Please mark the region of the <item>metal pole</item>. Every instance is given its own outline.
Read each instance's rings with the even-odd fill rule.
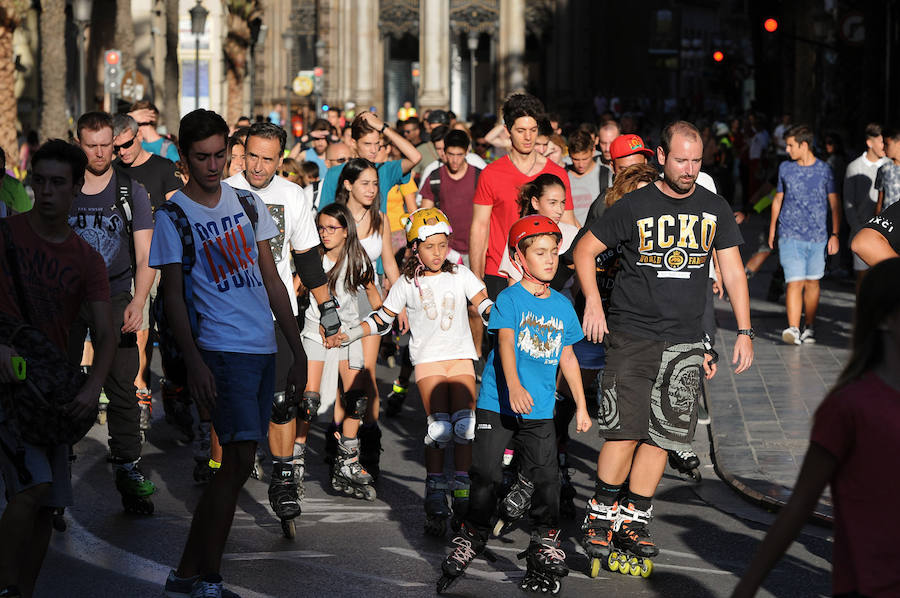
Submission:
[[[251,44],[249,51],[250,58],[248,67],[249,89],[249,114],[252,123],[254,96],[255,60],[255,44]]]
[[[469,51],[470,61],[470,102],[469,113],[475,113],[476,109],[476,64],[475,50],[470,47]]]
[[[86,22],[77,23],[79,33],[78,44],[79,78],[79,114],[83,114],[87,112],[86,101],[86,54],[85,49],[86,37],[85,33],[86,27]]]
[[[285,130],[287,133],[287,142],[286,149],[292,149],[294,142],[293,135],[291,97],[292,89],[291,85],[285,86],[287,101],[286,100],[287,110],[285,126]]]
[[[200,65],[199,60],[200,38],[199,33],[195,38],[195,75],[194,79],[195,87],[195,110],[200,108]]]

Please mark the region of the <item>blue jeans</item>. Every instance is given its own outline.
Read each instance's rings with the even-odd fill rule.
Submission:
[[[213,424],[221,444],[250,440],[259,442],[266,438],[272,406],[275,380],[275,354],[250,354],[201,350],[202,357],[215,379],[217,396],[212,415]]]

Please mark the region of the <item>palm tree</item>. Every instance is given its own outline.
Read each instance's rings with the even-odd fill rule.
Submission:
[[[135,39],[134,25],[132,15],[131,0],[116,0],[114,47],[120,51],[121,55],[121,67],[124,73],[135,69],[136,65],[136,61],[134,53]]]
[[[59,76],[66,71],[66,49],[64,44],[66,19],[66,0],[41,0],[40,28],[41,48],[41,77],[42,105],[39,136],[41,140],[66,137],[67,127],[65,77]]]
[[[243,111],[244,89],[244,81],[247,71],[248,50],[251,42],[251,22],[261,17],[262,12],[259,0],[226,0],[225,4],[227,12],[227,35],[224,46],[226,63],[227,99],[226,118],[227,122],[234,123]]]
[[[15,30],[21,23],[29,6],[28,0],[0,0],[0,114],[5,115],[0,120],[0,145],[4,150],[9,160],[18,156],[18,147],[16,127],[17,103],[15,93],[16,68],[13,47],[13,35]]]
[[[169,132],[177,134],[180,117],[179,99],[181,94],[178,57],[179,11],[179,0],[165,0],[166,46],[164,71],[165,77],[162,111],[162,120],[165,124]]]

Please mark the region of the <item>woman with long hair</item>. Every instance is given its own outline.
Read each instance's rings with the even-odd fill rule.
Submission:
[[[900,530],[900,512],[896,507],[900,488],[900,371],[900,257],[881,262],[871,269],[862,280],[856,304],[850,359],[835,384],[815,413],[809,447],[791,498],[770,529],[732,596],[752,597],[809,518],[826,484],[830,484],[834,509],[834,544],[832,562],[832,591],[835,596],[900,596],[900,544],[896,541]]]
[[[353,158],[345,164],[340,177],[335,197],[335,202],[347,207],[358,232],[359,241],[374,270],[380,258],[387,282],[382,285],[385,291],[399,278],[400,273],[391,244],[391,233],[388,219],[380,207],[379,175],[374,162],[361,158]],[[381,447],[381,432],[377,423],[380,407],[380,401],[375,376],[375,368],[380,345],[380,337],[375,336],[362,339],[365,364],[365,374],[368,405],[364,423],[360,431],[361,447],[361,462],[373,475],[378,476]],[[364,294],[359,294],[359,313],[364,317],[376,309],[381,303],[371,303]]]

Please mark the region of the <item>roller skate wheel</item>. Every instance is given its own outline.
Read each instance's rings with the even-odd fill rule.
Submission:
[[[619,556],[617,552],[612,552],[607,559],[607,564],[610,571],[614,572],[618,571],[620,562],[619,561]]]
[[[629,572],[631,576],[636,577],[641,576],[641,570],[642,568],[641,563],[637,557],[632,557],[629,560]]]
[[[446,532],[446,520],[439,517],[426,517],[424,528],[425,534],[436,537],[443,537]]]
[[[591,559],[590,574],[590,578],[595,578],[599,575],[601,568],[602,563],[600,559],[595,557]]]
[[[552,581],[553,585],[549,590],[549,592],[553,595],[558,595],[561,590],[561,582],[557,579],[556,579]],[[546,589],[543,590],[546,591]]]
[[[106,412],[101,410],[98,413],[96,420],[98,425],[106,425],[107,421],[107,416]]]
[[[364,490],[364,496],[365,500],[371,502],[376,499],[376,489],[371,486],[366,486]]]
[[[493,530],[493,535],[497,537],[501,536],[503,534],[505,525],[504,521],[499,518]]]
[[[52,526],[56,531],[61,533],[66,531],[67,527],[67,524],[63,514],[64,511],[61,509],[57,509],[53,511],[52,520]]]
[[[438,579],[436,586],[436,590],[438,594],[442,593],[446,590],[455,582],[457,578],[444,574]]]
[[[281,524],[283,535],[288,539],[294,539],[296,536],[296,528],[294,520],[290,519],[291,520],[282,520]]]
[[[693,469],[688,472],[688,476],[690,477],[693,482],[698,483],[702,481],[702,477],[698,469]]]
[[[128,513],[143,515],[152,515],[154,511],[154,504],[149,499],[142,497],[123,496],[122,499],[123,508]]]
[[[336,478],[332,478],[331,483],[333,490],[340,492],[344,489],[342,485]]]
[[[651,559],[643,559],[640,569],[640,577],[646,578],[650,576],[653,569],[653,565]]]

